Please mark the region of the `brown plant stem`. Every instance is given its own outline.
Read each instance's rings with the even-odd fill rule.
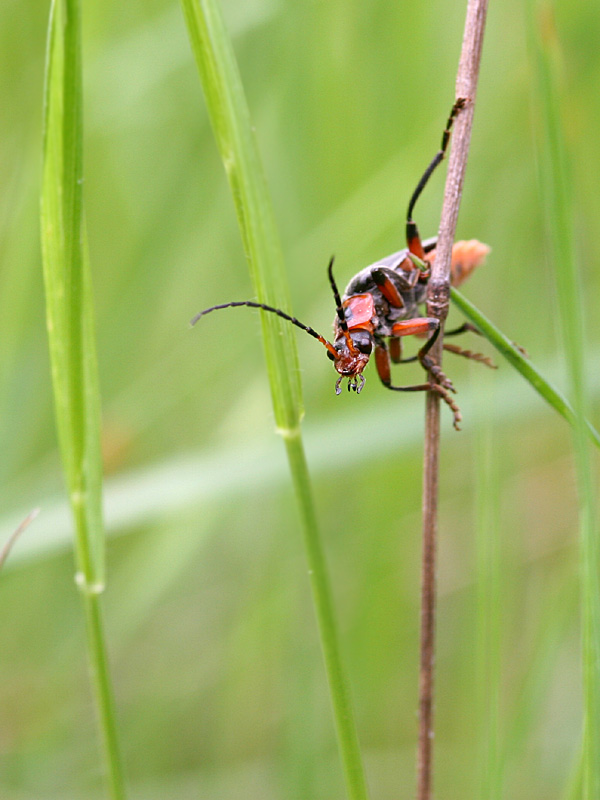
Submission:
[[[423,531],[421,597],[421,624],[419,690],[419,729],[417,763],[417,800],[430,800],[432,793],[434,666],[436,588],[435,580],[436,560],[440,417],[439,394],[428,391],[426,406],[423,493]],[[463,41],[456,82],[456,98],[466,98],[465,107],[455,121],[436,254],[428,287],[428,316],[438,317],[443,325],[448,313],[450,293],[450,264],[470,143],[473,116],[488,0],[468,0]],[[442,364],[443,329],[431,353],[437,363]]]

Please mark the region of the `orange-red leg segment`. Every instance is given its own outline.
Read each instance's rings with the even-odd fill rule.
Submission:
[[[391,306],[395,308],[403,308],[405,304],[399,291],[389,278],[382,270],[376,268],[371,271],[372,277],[380,290]]]
[[[422,334],[439,329],[439,321],[435,318],[416,318],[408,320],[404,320],[396,323],[392,326],[392,336],[399,337],[410,335],[417,335]]]
[[[393,363],[402,363],[402,343],[400,338],[389,338],[389,351],[391,359]]]

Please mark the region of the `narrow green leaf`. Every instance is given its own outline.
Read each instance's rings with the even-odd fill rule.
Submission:
[[[288,312],[290,303],[279,238],[260,157],[235,57],[218,7],[213,1],[181,0],[193,51],[200,76],[213,129],[230,185],[251,277],[259,301]],[[297,429],[302,413],[297,351],[293,327],[272,314],[261,312],[264,347],[277,427],[284,431]]]
[[[93,684],[108,772],[110,796],[116,800],[125,797],[117,741],[114,705],[110,683],[99,596],[104,584],[104,535],[101,510],[102,494],[102,468],[100,454],[100,405],[94,334],[90,273],[85,244],[83,209],[81,24],[80,0],[53,0],[50,17],[45,87],[41,232],[48,334],[58,436],[75,527],[77,584],[81,591],[86,618],[87,641]]]
[[[456,288],[451,288],[451,299],[468,320],[472,322],[485,337],[523,376],[542,397],[572,425],[576,425],[576,417],[574,409],[565,397],[546,379],[529,359],[525,357],[516,344],[508,339],[497,327],[462,294]],[[600,435],[592,425],[586,421],[585,426],[588,433],[596,444],[600,447]]]
[[[49,35],[44,125],[44,152],[41,211],[43,260],[49,342],[58,434],[72,507],[77,520],[77,544],[78,568],[87,586],[100,586],[104,579],[104,539],[101,522],[102,471],[100,457],[99,393],[94,338],[94,326],[89,267],[84,251],[84,230],[82,206],[82,142],[80,44],[75,29],[79,24],[78,3],[57,0],[52,7]]]

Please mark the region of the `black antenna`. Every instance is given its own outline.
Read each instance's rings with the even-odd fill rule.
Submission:
[[[240,307],[245,306],[264,310],[275,314],[306,332],[325,346],[332,355],[337,358],[338,354],[334,346],[311,327],[304,324],[295,318],[287,314],[281,310],[264,304],[252,301],[235,301],[224,304],[216,305],[200,312],[190,321],[192,326],[196,324],[203,316],[216,310],[234,307]]]
[[[334,256],[332,256],[328,266],[328,274],[330,283],[336,304],[336,311],[340,326],[343,331],[348,331],[347,323],[342,305],[341,299],[333,273]]]
[[[340,327],[344,335],[349,348],[352,353],[356,354],[357,350],[350,335],[341,299],[333,273],[334,256],[332,256],[328,266],[328,274],[336,305],[336,312]]]

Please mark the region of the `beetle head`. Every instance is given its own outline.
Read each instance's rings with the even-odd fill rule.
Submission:
[[[367,330],[344,331],[340,330],[334,344],[336,355],[328,350],[328,356],[334,363],[334,367],[340,375],[336,383],[336,394],[341,394],[341,378],[348,377],[348,390],[352,389],[358,393],[363,389],[365,379],[362,373],[369,360],[373,345],[372,335]]]

